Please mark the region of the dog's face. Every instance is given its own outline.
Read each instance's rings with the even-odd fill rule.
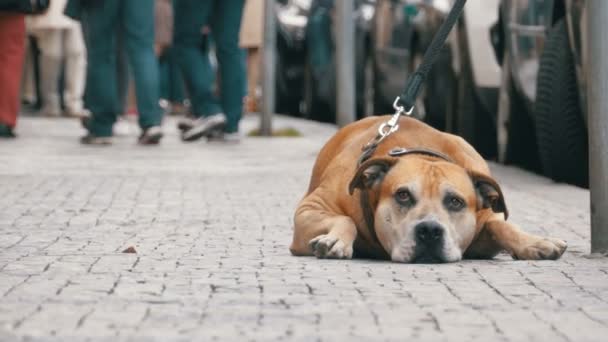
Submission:
[[[371,191],[373,199],[377,204],[375,214],[375,229],[380,242],[393,261],[400,262],[452,262],[460,260],[476,234],[476,211],[485,208],[490,208],[496,212],[503,212],[507,215],[501,190],[494,180],[486,176],[472,173],[455,164],[430,158],[409,156],[401,158],[383,158],[373,159],[361,165],[351,184],[351,191],[357,188],[363,191]]]

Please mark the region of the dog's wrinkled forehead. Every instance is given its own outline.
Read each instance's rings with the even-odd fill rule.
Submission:
[[[451,189],[462,192],[467,195],[474,196],[474,189],[470,178],[466,170],[455,164],[445,161],[432,158],[409,158],[405,158],[394,165],[393,169],[386,175],[385,180],[384,189],[393,192],[399,188],[410,185],[416,187],[418,191],[427,195],[437,195],[441,192]]]

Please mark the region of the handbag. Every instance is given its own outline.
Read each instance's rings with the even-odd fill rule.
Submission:
[[[32,15],[41,14],[47,11],[49,7],[51,0],[0,0],[0,12],[12,12],[25,14]]]

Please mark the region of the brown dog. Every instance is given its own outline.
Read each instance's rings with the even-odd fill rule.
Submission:
[[[290,248],[293,255],[314,255],[320,258],[352,258],[354,253],[358,256],[388,258],[397,262],[454,262],[466,258],[491,258],[504,249],[516,259],[557,259],[563,254],[567,246],[563,240],[535,236],[524,232],[505,220],[508,215],[502,191],[490,174],[488,166],[481,156],[462,138],[439,131],[419,121],[401,117],[399,130],[382,142],[370,159],[358,166],[361,148],[375,136],[379,125],[389,117],[371,117],[346,126],[335,134],[322,149],[314,167],[308,191],[296,210],[293,242]],[[405,149],[419,149],[410,153],[402,153]]]

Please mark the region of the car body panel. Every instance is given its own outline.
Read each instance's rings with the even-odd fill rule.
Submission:
[[[554,0],[537,0],[533,1],[523,0],[502,0],[503,21],[507,52],[509,54],[511,70],[509,71],[512,75],[515,87],[519,92],[523,94],[526,101],[526,106],[531,110],[536,94],[536,82],[539,66],[539,62],[548,28],[552,26]]]
[[[465,27],[467,38],[469,55],[471,59],[471,65],[476,86],[480,88],[499,88],[501,80],[501,69],[493,53],[492,44],[490,38],[490,28],[498,19],[498,9],[500,0],[469,0],[464,8],[464,19],[466,23]]]
[[[379,98],[382,102],[381,107],[389,108],[396,97],[403,92],[409,75],[422,57],[451,7],[451,1],[443,0],[377,0],[372,38],[374,45],[374,60],[376,68],[376,75]]]

